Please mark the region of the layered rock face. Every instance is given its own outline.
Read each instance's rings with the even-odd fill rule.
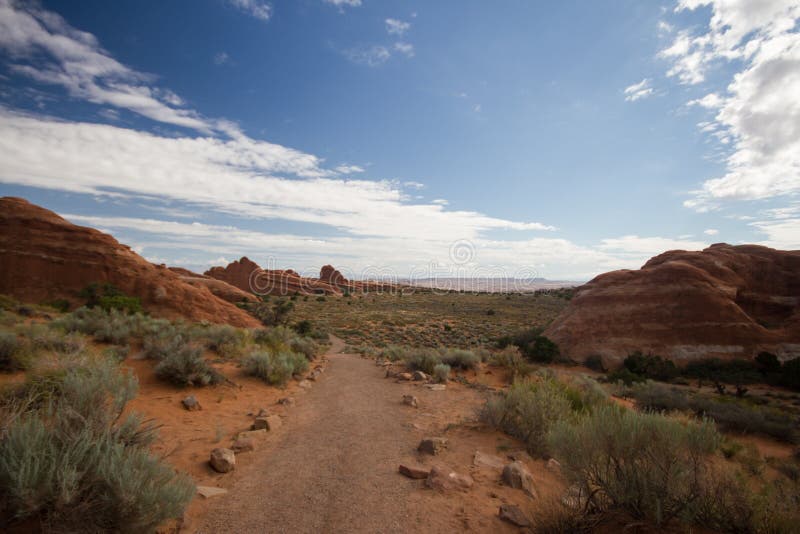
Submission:
[[[568,357],[581,361],[591,355],[600,355],[609,366],[618,365],[631,352],[639,350],[670,358],[678,362],[709,357],[732,358],[751,358],[763,350],[773,352],[783,360],[800,356],[800,251],[781,251],[761,246],[716,244],[700,252],[670,251],[650,259],[641,269],[613,271],[599,276],[580,288],[568,307],[545,332]]]
[[[196,287],[205,287],[213,294],[218,297],[231,303],[248,302],[256,302],[259,300],[252,293],[246,292],[221,280],[216,279],[208,276],[199,274],[180,267],[169,267],[169,269],[179,275],[184,282]]]
[[[245,256],[239,260],[231,263],[225,267],[214,267],[207,271],[205,275],[225,282],[238,288],[243,291],[263,295],[279,295],[284,296],[297,294],[302,295],[310,295],[315,294],[326,295],[341,294],[341,290],[336,286],[322,280],[318,280],[301,276],[293,270],[265,270]]]
[[[180,275],[163,266],[155,266],[112,237],[94,229],[74,225],[56,214],[19,198],[3,197],[0,201],[0,293],[8,294],[27,302],[39,302],[62,297],[77,303],[76,294],[92,282],[111,283],[129,295],[138,297],[145,309],[156,315],[167,317],[229,324],[242,327],[259,326],[258,321],[232,304],[215,296],[207,287],[195,286],[185,282]]]

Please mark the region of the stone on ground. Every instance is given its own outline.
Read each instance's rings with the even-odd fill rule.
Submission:
[[[502,479],[504,483],[513,488],[522,490],[530,496],[536,498],[536,493],[532,475],[525,465],[519,461],[515,461],[503,467]]]
[[[468,475],[459,474],[443,466],[434,466],[431,470],[426,480],[426,484],[429,488],[442,491],[446,491],[456,489],[461,489],[465,490],[470,488],[473,484],[473,479]]]
[[[233,450],[225,448],[216,448],[211,451],[210,460],[210,464],[215,471],[222,473],[226,473],[232,471],[235,467],[235,454]]]
[[[407,477],[414,479],[426,479],[430,472],[430,470],[422,467],[404,464],[400,464],[398,470],[402,474]]]
[[[510,523],[519,527],[529,527],[532,525],[530,521],[524,513],[517,505],[507,504],[500,505],[499,516],[500,518]]]
[[[232,445],[231,449],[236,453],[249,452],[255,450],[255,442],[253,438],[247,437],[238,437]]]
[[[498,469],[504,469],[505,463],[503,459],[497,456],[489,454],[484,453],[480,451],[476,451],[473,458],[473,464],[477,466],[481,466],[493,468]]]
[[[418,398],[412,395],[403,395],[403,403],[406,405],[416,408],[418,407]]]
[[[197,486],[196,489],[197,493],[206,499],[226,494],[228,493],[228,490],[223,488],[206,486]]]
[[[189,411],[194,411],[201,410],[202,408],[199,402],[194,395],[189,395],[182,400],[182,404],[185,409]]]
[[[429,437],[431,438],[426,438],[421,441],[418,447],[418,452],[434,455],[438,454],[447,447],[447,439],[442,437]]]
[[[428,379],[428,375],[425,373],[421,371],[418,370],[413,373],[413,380],[418,381],[424,381]]]

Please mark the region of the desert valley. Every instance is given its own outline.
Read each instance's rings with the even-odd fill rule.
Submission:
[[[0,533],[261,534],[533,533],[538,534],[800,534],[800,0],[523,1],[447,0],[0,0]]]

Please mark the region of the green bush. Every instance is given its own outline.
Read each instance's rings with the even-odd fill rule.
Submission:
[[[490,364],[506,368],[510,371],[511,379],[512,383],[518,379],[524,378],[528,376],[533,372],[533,368],[522,356],[519,350],[516,346],[508,346],[501,351],[493,354],[490,358]]]
[[[141,312],[141,304],[139,298],[125,295],[120,289],[109,283],[91,283],[78,293],[80,297],[86,299],[86,307],[91,308],[99,307],[107,311],[114,310],[122,311],[128,313],[136,313]]]
[[[661,411],[684,410],[689,409],[690,405],[687,395],[682,391],[676,388],[661,384],[648,381],[648,382],[638,384],[632,387],[629,393],[631,397],[635,399],[639,408],[647,410]]]
[[[433,374],[435,366],[441,363],[441,360],[438,352],[432,349],[424,348],[416,348],[410,350],[405,359],[406,366],[413,371],[419,370],[427,374]]]
[[[471,351],[459,349],[447,349],[441,356],[441,361],[453,368],[465,370],[478,368],[477,367],[480,362],[480,358],[476,354]]]
[[[623,365],[632,373],[639,376],[656,380],[668,381],[674,378],[678,375],[678,369],[672,361],[655,355],[645,355],[637,351],[630,355],[624,360]]]
[[[531,454],[546,457],[549,453],[546,437],[551,427],[559,421],[571,419],[574,415],[570,401],[566,396],[564,386],[553,378],[534,381],[519,381],[514,383],[506,393],[498,395],[487,402],[481,413],[481,420],[502,430],[506,433],[523,441]]]
[[[234,327],[229,325],[219,325],[216,324],[203,327],[194,330],[193,335],[194,339],[202,339],[206,348],[226,357],[233,357],[238,355],[244,343],[244,337],[241,331]]]
[[[136,395],[136,381],[130,374],[121,374],[113,362],[84,360],[61,370],[59,381],[36,382],[41,388],[43,383],[51,384],[46,403],[35,400],[15,405],[22,406],[0,440],[0,495],[4,518],[13,522],[32,521],[64,531],[98,532],[103,531],[133,532],[152,531],[166,519],[180,516],[195,492],[190,477],[177,474],[166,464],[149,453],[148,448],[155,438],[153,426],[144,425],[136,414],[121,417],[126,403]],[[25,393],[41,395],[42,390],[37,391],[29,386]],[[0,411],[10,409],[5,403]]]
[[[647,379],[643,376],[632,372],[626,367],[621,367],[621,368],[611,373],[607,376],[607,380],[612,383],[621,382],[628,386],[638,382],[645,382]]]
[[[621,507],[635,518],[647,520],[661,526],[684,513],[698,498],[702,475],[711,465],[710,454],[716,450],[721,438],[711,422],[685,423],[658,414],[634,412],[614,405],[604,405],[576,423],[562,421],[554,426],[547,440],[553,454],[561,463],[562,471],[569,481],[582,489],[590,508],[600,511]]]
[[[224,377],[206,362],[202,355],[202,350],[197,346],[185,345],[179,349],[164,356],[155,367],[155,373],[159,378],[179,386],[204,386],[216,384],[224,380]]]
[[[316,357],[319,351],[319,346],[313,339],[304,337],[294,337],[290,340],[289,347],[292,352],[304,355],[308,361],[313,361]]]
[[[450,376],[451,368],[448,364],[441,363],[436,365],[433,370],[432,376],[437,382],[442,383],[447,382]]]
[[[267,351],[254,351],[243,360],[243,368],[246,374],[257,377],[270,385],[285,385],[293,375],[305,372],[308,368],[308,360],[304,355],[286,351],[271,352]]]
[[[145,317],[140,314],[127,314],[116,309],[106,310],[98,307],[94,308],[83,307],[54,321],[52,325],[57,328],[61,328],[68,332],[78,332],[93,336],[99,342],[124,345],[128,343],[131,337],[141,335],[142,330],[147,321]]]
[[[403,360],[408,356],[408,352],[405,348],[398,346],[394,345],[390,345],[381,350],[380,355],[383,358],[393,362]]]

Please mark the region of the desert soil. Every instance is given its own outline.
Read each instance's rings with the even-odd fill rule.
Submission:
[[[476,410],[486,394],[459,384],[449,384],[447,391],[433,391],[418,383],[397,383],[384,377],[385,369],[360,356],[340,353],[345,344],[334,338],[326,371],[308,392],[297,391],[296,404],[285,412],[283,427],[269,434],[254,452],[244,453],[247,463],[229,481],[222,474],[218,485],[226,487],[230,493],[201,502],[202,510],[184,524],[184,531],[203,533],[228,532],[450,532],[457,530],[512,532],[519,530],[497,518],[499,504],[507,502],[529,508],[531,499],[518,490],[499,485],[500,470],[472,465],[476,449],[489,454],[520,448],[498,432],[484,430],[474,423]],[[473,477],[476,484],[468,490],[443,493],[425,488],[424,481],[405,478],[397,472],[400,462],[428,466],[440,464]],[[451,445],[442,455],[424,457],[415,451],[421,437],[446,435]],[[552,484],[542,463],[528,460],[536,481],[546,490]],[[402,404],[403,394],[417,395],[420,405],[417,409]]]

